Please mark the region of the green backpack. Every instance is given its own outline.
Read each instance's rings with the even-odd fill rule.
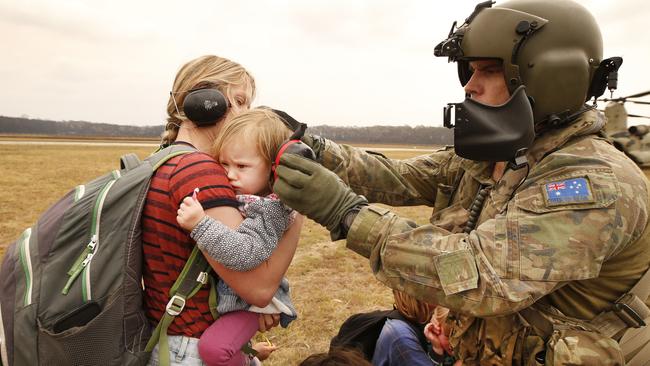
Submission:
[[[153,333],[143,309],[141,216],[151,178],[156,169],[170,158],[197,150],[185,145],[173,145],[159,151],[141,162],[134,153],[121,158],[121,168],[73,189],[46,211],[34,226],[28,229],[7,249],[0,270],[0,366],[46,365],[143,365],[147,363],[151,350],[161,339],[161,356],[167,354],[166,329],[183,308],[186,300],[206,283],[210,268],[203,256],[195,249],[171,291],[167,312]]]

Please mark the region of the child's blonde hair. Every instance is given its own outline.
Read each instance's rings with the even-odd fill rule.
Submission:
[[[396,308],[403,316],[409,320],[422,324],[429,322],[437,306],[419,300],[405,293],[398,290],[393,290]]]
[[[222,128],[214,142],[212,153],[216,160],[219,161],[221,149],[235,138],[245,138],[254,141],[260,155],[269,163],[273,162],[277,154],[282,143],[288,139],[292,133],[282,121],[278,115],[268,108],[264,107],[259,107],[242,113],[236,116]]]
[[[451,310],[447,308],[439,305],[435,307],[434,314],[435,319],[437,320],[439,324],[443,324],[448,315],[450,311]]]

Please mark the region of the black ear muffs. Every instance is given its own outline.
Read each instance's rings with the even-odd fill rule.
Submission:
[[[183,110],[186,117],[200,127],[214,125],[225,116],[229,106],[227,99],[219,90],[212,88],[194,90],[188,93],[183,102]]]

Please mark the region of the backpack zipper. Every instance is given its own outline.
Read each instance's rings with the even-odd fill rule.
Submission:
[[[119,171],[113,171],[113,179],[107,182],[100,192],[95,202],[92,215],[91,224],[90,240],[79,257],[75,261],[67,273],[69,278],[61,293],[67,295],[71,287],[79,276],[83,274],[82,279],[82,295],[84,302],[91,299],[90,275],[89,266],[94,256],[98,249],[101,213],[105,199],[109,191],[112,186],[120,176]]]
[[[92,224],[93,230],[93,236],[96,240],[94,249],[90,256],[84,260],[85,264],[83,269],[84,273],[82,279],[82,294],[84,302],[92,299],[91,292],[90,270],[91,262],[98,249],[99,242],[100,224],[101,215],[105,199],[109,191],[112,186],[120,176],[119,170],[113,172],[114,179],[108,182],[105,189],[100,196],[100,200],[93,211],[93,220]]]
[[[29,240],[31,236],[31,228],[28,228],[23,232],[21,240],[20,249],[20,259],[26,279],[25,281],[25,285],[24,306],[28,306],[32,303],[33,273],[29,244]]]

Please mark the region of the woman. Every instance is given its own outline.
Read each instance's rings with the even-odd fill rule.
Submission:
[[[162,140],[163,145],[178,144],[191,145],[199,151],[172,158],[157,170],[152,180],[145,205],[142,222],[144,249],[145,308],[150,322],[156,324],[162,316],[169,299],[169,290],[180,273],[195,244],[187,232],[180,227],[176,221],[177,207],[184,198],[191,195],[196,187],[200,190],[199,200],[208,215],[233,228],[237,227],[243,220],[237,209],[235,193],[229,183],[224,169],[208,154],[221,129],[232,117],[249,108],[255,93],[255,83],[253,77],[239,64],[217,56],[203,56],[188,62],[177,73],[167,107],[168,121]],[[248,272],[239,272],[228,269],[219,263],[206,257],[217,275],[248,303],[260,307],[266,306],[273,296],[294,254],[299,235],[300,219],[288,229],[268,261]],[[205,286],[195,296],[188,300],[183,310],[168,328],[171,364],[202,365],[197,349],[198,338],[214,320],[209,309],[209,290]],[[228,106],[224,115],[216,120],[197,124],[186,117],[182,105],[188,93],[198,89],[216,89],[224,95]],[[276,325],[280,316],[261,316],[259,329],[263,331]],[[158,361],[157,347],[152,354],[150,364],[156,365]]]

